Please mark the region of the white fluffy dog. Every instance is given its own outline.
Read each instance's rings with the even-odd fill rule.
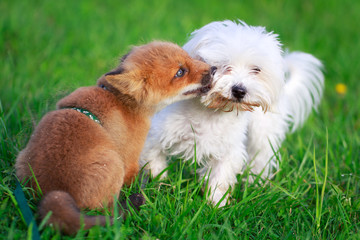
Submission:
[[[183,47],[192,57],[203,60],[213,66],[217,66],[212,89],[204,96],[199,99],[188,100],[171,105],[160,112],[153,119],[151,128],[140,161],[155,177],[167,168],[167,156],[174,155],[179,155],[185,160],[195,160],[201,166],[199,174],[207,179],[209,188],[211,192],[210,199],[213,204],[225,205],[228,198],[227,190],[237,182],[236,175],[242,172],[247,163],[253,173],[259,175],[265,179],[271,176],[272,170],[277,168],[280,157],[277,152],[287,132],[295,130],[305,121],[310,113],[319,103],[322,95],[324,84],[324,78],[321,70],[322,66],[321,62],[311,55],[301,52],[283,53],[276,34],[266,31],[264,27],[257,27],[249,26],[242,22],[222,21],[224,22],[213,22],[192,33],[192,37]],[[168,176],[165,170],[162,177]]]

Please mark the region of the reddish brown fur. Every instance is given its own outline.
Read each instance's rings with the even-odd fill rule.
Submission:
[[[185,87],[195,83],[198,88],[204,76],[209,74],[209,66],[202,62],[192,59],[178,46],[170,43],[154,42],[143,46],[134,48],[116,70],[99,78],[98,85],[104,85],[106,89],[97,86],[80,88],[59,101],[57,105],[58,110],[49,113],[43,117],[34,132],[27,146],[18,156],[16,162],[16,173],[20,180],[29,180],[28,184],[38,191],[29,167],[30,165],[44,195],[45,195],[39,208],[40,214],[43,218],[49,211],[53,212],[49,222],[61,228],[66,234],[74,234],[80,227],[80,212],[78,208],[102,208],[113,205],[113,198],[117,198],[124,183],[129,185],[139,170],[138,159],[150,126],[150,118],[155,112],[159,103],[165,99],[177,95]],[[105,225],[105,218],[101,216],[96,217],[84,216],[85,229],[97,224]],[[76,107],[88,110],[99,118],[101,125],[92,120],[85,115],[67,107]],[[183,78],[173,78],[180,66],[189,70]]]

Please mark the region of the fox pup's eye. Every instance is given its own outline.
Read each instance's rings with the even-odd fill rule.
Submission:
[[[175,76],[175,77],[179,78],[184,76],[186,71],[184,69],[180,68],[177,72]]]

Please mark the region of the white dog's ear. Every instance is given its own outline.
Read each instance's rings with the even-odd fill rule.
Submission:
[[[201,58],[199,54],[199,50],[204,47],[207,43],[208,42],[206,36],[200,33],[197,32],[200,30],[197,30],[192,33],[190,38],[188,42],[183,46],[183,48],[192,58],[203,61],[205,60]]]
[[[183,49],[194,59],[204,62],[206,62],[204,58],[200,55],[200,51],[199,51],[202,47],[203,44],[198,42],[194,41],[194,39],[191,40],[183,46]]]

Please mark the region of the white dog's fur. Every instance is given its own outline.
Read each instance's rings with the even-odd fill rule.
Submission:
[[[272,170],[278,168],[278,161],[280,157],[277,152],[287,132],[296,130],[307,118],[310,113],[319,103],[323,92],[324,78],[321,70],[322,66],[321,62],[311,55],[301,52],[283,53],[276,34],[266,32],[265,28],[249,26],[242,22],[222,21],[224,22],[213,22],[193,32],[190,40],[184,45],[184,49],[194,58],[201,59],[218,68],[214,78],[213,87],[206,96],[196,99],[183,101],[169,106],[155,116],[140,161],[155,176],[161,173],[167,166],[166,157],[170,155],[179,155],[185,160],[194,160],[203,167],[199,170],[199,174],[206,177],[211,194],[210,199],[213,204],[225,205],[229,195],[224,196],[225,201],[219,202],[231,186],[237,182],[236,175],[242,172],[244,166],[249,165],[253,174],[261,174],[262,179],[271,177]],[[162,177],[166,177],[168,173],[164,172]]]

